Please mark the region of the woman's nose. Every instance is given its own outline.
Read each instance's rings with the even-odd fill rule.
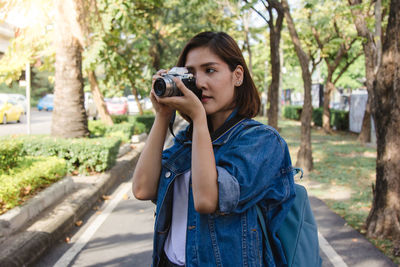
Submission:
[[[198,74],[195,78],[196,78],[196,87],[199,89],[204,90],[205,88],[205,81],[204,77],[201,77],[203,76]]]

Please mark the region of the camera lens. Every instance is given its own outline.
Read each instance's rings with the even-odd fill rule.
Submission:
[[[166,83],[163,78],[160,78],[156,79],[156,80],[154,84],[154,90],[157,96],[163,96],[165,94],[166,88]]]

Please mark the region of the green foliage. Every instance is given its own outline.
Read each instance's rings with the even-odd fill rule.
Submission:
[[[332,109],[330,110],[331,114],[331,126],[332,126],[337,130],[347,131],[349,128],[349,113],[348,111],[334,110]]]
[[[135,124],[128,122],[121,122],[121,123],[110,126],[105,125],[103,122],[99,121],[88,121],[88,128],[90,133],[90,137],[92,138],[99,137],[115,137],[119,139],[124,143],[128,143],[129,142],[131,137],[134,132]]]
[[[363,83],[365,79],[365,57],[366,56],[362,55],[347,69],[349,70],[343,73],[343,74],[337,82],[335,87],[349,88],[354,89],[361,88],[365,85]]]
[[[26,27],[20,27],[16,33],[16,37],[10,40],[10,43],[4,55],[0,61],[0,83],[4,82],[9,85],[14,81],[18,81],[25,68],[27,63],[34,64],[40,62],[41,68],[51,70],[54,68],[55,48],[52,44],[53,40],[53,27],[46,27],[53,23],[53,10],[55,1],[42,0],[40,1],[12,1],[5,7],[11,10],[5,10],[0,6],[0,13],[12,11],[12,10],[25,15],[34,9],[35,14],[35,19],[31,19]]]
[[[128,122],[124,122],[119,124],[115,124],[112,126],[107,128],[105,135],[106,136],[115,137],[119,137],[123,143],[127,143],[129,142],[132,135],[133,135],[135,126],[133,123]]]
[[[87,139],[83,138],[75,139],[71,139],[55,138],[47,136],[20,136],[23,143],[22,151],[29,156],[54,156],[65,159],[67,163],[67,168],[68,172],[78,171],[79,173],[98,172],[104,171],[112,167],[115,163],[121,141],[119,138],[99,138]]]
[[[67,169],[65,160],[55,157],[24,157],[19,160],[17,166],[5,174],[0,174],[0,214],[18,205],[29,197],[33,195],[32,193],[64,177],[67,172]]]
[[[12,93],[25,95],[26,91],[27,90],[23,87],[20,87],[17,82],[14,82],[9,85],[8,85],[4,83],[0,83],[0,93]]]
[[[92,138],[95,137],[101,137],[105,136],[106,130],[107,132],[107,128],[106,124],[101,121],[97,120],[89,120],[88,123],[88,129]]]
[[[13,139],[4,139],[0,140],[0,173],[5,172],[14,167],[17,163],[17,162],[21,155],[22,145],[23,145],[21,141]]]
[[[140,123],[145,125],[145,129],[146,133],[149,133],[154,122],[155,118],[155,116],[153,115],[144,115],[140,116],[136,116],[135,120],[136,120],[137,123]]]
[[[127,122],[131,121],[130,116],[131,117],[132,117],[134,116],[124,115],[113,115],[111,116],[114,124],[118,124],[123,122]],[[134,120],[131,120],[133,121],[134,123]]]
[[[149,132],[146,129],[146,125],[140,122],[136,122],[134,130],[134,134],[137,135],[145,132]]]
[[[316,126],[322,127],[322,121],[323,109],[322,107],[320,108],[314,108],[312,112],[312,120]]]
[[[115,137],[120,138],[122,142],[126,143],[130,141],[132,134],[139,134],[145,132],[149,132],[151,128],[155,118],[153,114],[149,115],[141,115],[136,116],[122,115],[112,116],[113,121],[114,125],[110,126],[106,126],[103,122],[99,121],[89,121],[88,126],[91,137]]]
[[[300,106],[284,106],[283,109],[283,117],[290,119],[296,120],[300,120],[301,113],[302,111],[302,107]]]
[[[90,25],[95,34],[92,35],[92,44],[85,52],[84,69],[96,69],[104,78],[99,82],[105,96],[122,95],[126,91],[137,91],[141,96],[148,95],[151,86],[151,75],[160,68],[168,69],[175,65],[180,52],[187,40],[200,31],[209,30],[227,30],[234,29],[234,25],[229,17],[225,15],[221,3],[209,0],[203,1],[192,0],[188,1],[181,0],[165,1],[130,1],[116,0],[111,6],[107,0],[97,1],[100,16],[94,16]]]
[[[330,117],[331,115],[330,122],[332,127],[337,130],[346,131],[349,129],[349,111],[345,111],[330,109]],[[283,117],[294,120],[300,120],[301,115],[302,107],[298,106],[284,106],[283,111]],[[316,126],[322,126],[323,108],[313,108],[312,115],[312,120]]]

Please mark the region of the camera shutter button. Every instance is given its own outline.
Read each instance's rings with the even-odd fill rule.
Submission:
[[[171,172],[169,171],[168,170],[165,174],[165,178],[169,178],[171,176]]]

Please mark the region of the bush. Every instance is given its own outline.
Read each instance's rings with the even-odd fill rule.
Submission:
[[[89,120],[88,123],[88,129],[90,133],[90,137],[101,137],[105,136],[106,131],[107,127],[102,121],[94,120]]]
[[[349,124],[349,111],[345,111],[330,109],[330,117],[331,125],[334,129],[339,130],[347,131]],[[285,106],[283,110],[283,116],[289,119],[300,120],[302,108],[297,106]],[[323,107],[319,108],[313,108],[312,118],[314,125],[322,127],[323,118],[322,120],[323,114]]]
[[[88,124],[88,128],[90,133],[90,137],[92,138],[99,137],[117,137],[122,140],[121,141],[125,143],[129,142],[132,135],[133,135],[135,126],[134,123],[129,122],[125,121],[121,123],[110,126],[105,125],[103,122],[99,121],[89,121]]]
[[[33,195],[32,193],[64,177],[67,171],[65,160],[54,157],[24,157],[19,160],[17,166],[9,171],[9,173],[0,175],[0,214],[22,203],[29,196]]]
[[[81,173],[85,173],[93,171],[100,172],[104,171],[112,167],[115,163],[118,154],[121,141],[120,139],[111,137],[87,139],[83,138],[79,139],[66,139],[43,136],[26,136],[22,137],[23,142],[23,152],[30,156],[54,156],[65,159],[67,163],[67,168],[68,172],[72,172],[77,169]]]
[[[124,123],[116,124],[106,128],[105,136],[119,136],[122,141],[122,142],[126,143],[130,141],[130,139],[134,132],[135,125],[131,123],[127,122],[122,122]]]
[[[155,118],[155,116],[153,115],[140,115],[135,117],[135,121],[139,123],[143,123],[145,125],[145,129],[146,133],[149,133],[154,122]]]
[[[11,168],[13,168],[16,164],[20,156],[21,156],[22,142],[19,141],[15,139],[4,139],[0,140],[0,173],[5,172]]]
[[[142,133],[147,132],[146,129],[146,125],[140,122],[136,122],[135,125],[134,130],[134,134],[137,135]]]
[[[338,130],[348,131],[349,127],[349,113],[348,111],[334,110],[331,109],[331,126]]]
[[[301,113],[302,111],[302,107],[300,106],[284,106],[283,111],[283,116],[286,118],[296,120],[300,120]]]
[[[116,124],[122,123],[123,122],[127,122],[129,121],[129,117],[133,117],[132,116],[126,115],[112,115],[111,117],[113,122]]]
[[[314,125],[322,127],[322,119],[323,109],[322,107],[320,108],[313,109],[312,115],[312,119],[314,123]]]

